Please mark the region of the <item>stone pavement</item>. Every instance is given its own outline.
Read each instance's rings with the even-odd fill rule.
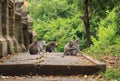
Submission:
[[[104,71],[106,70],[106,66],[105,64],[98,61],[90,57],[85,55],[79,56],[63,56],[63,53],[42,53],[38,55],[30,55],[30,54],[26,52],[27,53],[20,53],[13,55],[9,56],[7,59],[5,58],[4,57],[0,63],[0,74],[5,75],[24,75],[28,74],[27,75],[31,74],[36,75],[34,74],[47,75],[71,75],[88,74],[92,74],[96,73],[100,71]]]
[[[88,77],[87,78],[83,77],[73,76],[68,76],[70,77],[66,76],[68,77],[64,76],[66,77],[61,76],[63,77],[57,76],[43,76],[45,77],[37,76],[33,76],[21,77],[15,76],[13,77],[1,78],[0,81],[92,81],[92,78]]]

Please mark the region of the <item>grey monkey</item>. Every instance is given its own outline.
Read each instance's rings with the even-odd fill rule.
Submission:
[[[73,48],[75,48],[75,50],[73,50],[73,55],[77,55],[78,52],[81,56],[82,53],[79,48],[80,44],[80,39],[76,39],[78,40],[75,40]]]
[[[46,41],[44,40],[40,40],[39,42],[38,40],[38,44],[40,51],[41,52],[45,52],[44,46],[45,48],[46,46]]]
[[[38,41],[34,41],[29,47],[29,52],[32,56],[33,55],[40,53],[39,44],[38,46]]]
[[[73,55],[73,50],[75,50],[74,46],[74,42],[70,41],[64,46],[64,55]]]
[[[76,39],[78,40],[75,40],[75,42],[69,41],[64,47],[64,55],[72,55],[76,56],[78,54],[76,53],[82,54],[82,53],[79,48],[80,44],[80,39]]]
[[[55,48],[56,44],[55,42],[50,42],[46,47],[46,52],[56,52]]]

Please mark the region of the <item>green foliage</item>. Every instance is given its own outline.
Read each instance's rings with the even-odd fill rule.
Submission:
[[[120,37],[117,33],[117,29],[119,28],[119,23],[117,22],[118,18],[118,14],[115,12],[118,11],[119,8],[114,8],[111,12],[107,11],[108,14],[106,18],[102,19],[100,22],[98,31],[97,36],[97,38],[93,37],[92,36],[93,46],[92,44],[91,48],[87,49],[86,52],[86,53],[90,53],[93,54],[91,53],[98,54],[106,54],[119,55],[120,51],[120,45],[119,40],[120,42]]]
[[[68,2],[65,0],[43,0],[39,1],[39,4],[38,4],[34,2],[32,2],[29,7],[29,8],[31,12],[31,15],[34,19],[38,19],[34,21],[37,21],[41,20],[44,21],[51,21],[51,19],[55,19],[59,17],[66,18],[70,17],[76,13],[77,7],[71,4],[72,5],[68,5]]]
[[[115,79],[119,81],[118,79],[120,79],[120,71],[119,71],[115,69],[111,68],[112,69],[107,70],[105,74],[104,73],[104,78],[109,79]]]
[[[37,39],[38,40],[43,39],[47,41],[48,42],[52,41],[56,41],[57,43],[57,50],[59,51],[63,51],[63,48],[66,43],[70,40],[74,40],[79,37],[82,40],[81,43],[80,49],[84,49],[85,48],[86,40],[86,35],[84,27],[83,22],[80,18],[80,16],[82,16],[84,12],[84,4],[83,0],[28,0],[30,4],[29,5],[30,14],[33,18],[34,20],[34,24],[33,28],[36,32],[38,34]],[[95,54],[106,54],[119,55],[120,51],[120,42],[119,44],[120,38],[120,12],[119,4],[120,4],[118,0],[108,0],[110,1],[102,0],[92,0],[92,9],[93,13],[92,17],[90,21],[90,30],[92,35],[92,39],[93,43],[89,49],[88,47],[85,51],[86,53]]]
[[[16,50],[17,49],[13,46],[11,49],[11,54],[14,54]]]
[[[40,28],[39,25],[36,25],[34,28],[34,29],[38,34],[37,38],[38,40],[43,39],[44,39],[48,42],[51,41],[55,41],[57,42],[58,50],[59,51],[63,51],[63,49],[64,45],[68,42],[66,41],[77,39],[76,31],[81,32],[85,31],[84,30],[83,26],[80,25],[82,25],[81,22],[76,18],[78,17],[73,17],[75,18],[66,18],[68,19],[58,18],[57,20],[53,20],[49,23],[42,21],[40,24]]]
[[[85,39],[85,35],[84,31],[85,32],[83,23],[80,19],[79,16],[83,13],[78,12],[78,3],[79,5],[78,1],[80,0],[71,0],[72,1],[68,0],[41,0],[39,4],[38,4],[34,2],[31,3],[29,7],[30,11],[31,11],[31,15],[34,19],[34,29],[38,35],[37,36],[37,40],[43,39],[47,41],[48,42],[52,41],[56,41],[57,43],[57,51],[63,51],[64,45],[70,40],[74,40],[78,38],[82,39],[83,44],[82,46],[82,50],[85,46],[85,42],[86,44],[84,37]],[[77,1],[77,3],[75,2]]]

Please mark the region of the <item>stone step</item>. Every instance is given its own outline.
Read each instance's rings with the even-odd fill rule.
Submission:
[[[39,74],[40,75],[75,75],[84,74],[88,74],[88,75],[96,73],[100,71],[105,71],[106,69],[106,65],[104,63],[97,61],[97,60],[90,57],[86,55],[76,56],[64,56],[63,53],[42,53],[38,55],[31,55],[27,53],[23,53],[19,54],[13,55],[8,59],[2,61],[4,62],[0,63],[0,74],[3,75],[33,75]]]

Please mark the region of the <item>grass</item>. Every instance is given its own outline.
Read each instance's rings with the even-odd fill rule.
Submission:
[[[118,69],[110,68],[112,69],[108,69],[104,75],[104,78],[108,80],[115,79],[120,81],[120,71],[116,70]]]

